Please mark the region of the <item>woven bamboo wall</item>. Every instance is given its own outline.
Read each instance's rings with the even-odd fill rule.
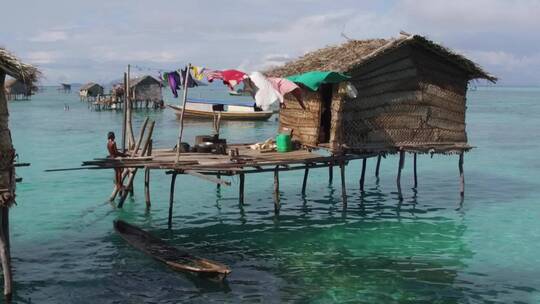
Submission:
[[[424,50],[407,47],[392,52],[351,72],[353,76],[352,82],[360,92],[356,99],[344,99],[342,103],[342,129],[343,143],[352,148],[361,149],[363,145],[378,146],[393,146],[436,143],[467,143],[465,128],[465,96],[467,85],[467,80],[464,74],[440,58]]]
[[[303,89],[303,100],[307,110],[303,110],[297,100],[288,96],[285,99],[285,108],[280,110],[280,131],[286,128],[293,130],[293,140],[297,140],[306,145],[317,145],[320,123],[320,115],[321,109],[320,96],[318,92],[313,92]]]

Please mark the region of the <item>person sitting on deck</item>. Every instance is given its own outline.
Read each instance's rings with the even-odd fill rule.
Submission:
[[[107,137],[108,139],[107,147],[109,154],[109,158],[123,157],[127,156],[126,154],[118,151],[115,140],[115,135],[113,131],[109,132]],[[115,168],[115,183],[117,188],[120,192],[124,191],[124,187],[122,183],[122,168]]]

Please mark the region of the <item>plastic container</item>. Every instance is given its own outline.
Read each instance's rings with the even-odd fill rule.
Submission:
[[[276,136],[276,141],[277,151],[280,152],[287,152],[292,151],[292,147],[291,136],[292,135],[281,133]]]

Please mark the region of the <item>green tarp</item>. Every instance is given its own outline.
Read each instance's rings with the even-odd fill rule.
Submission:
[[[318,90],[321,84],[328,83],[338,83],[350,79],[350,77],[346,75],[337,72],[323,71],[311,71],[306,73],[298,74],[286,77],[287,79],[296,83],[301,83],[310,89],[314,91]]]

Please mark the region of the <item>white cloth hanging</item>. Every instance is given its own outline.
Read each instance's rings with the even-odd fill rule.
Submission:
[[[273,88],[272,84],[262,73],[258,72],[254,72],[249,75],[250,80],[256,87],[256,91],[254,95],[254,98],[257,106],[261,108],[266,111],[269,110],[271,105],[275,103],[280,101],[280,97],[278,92]]]

